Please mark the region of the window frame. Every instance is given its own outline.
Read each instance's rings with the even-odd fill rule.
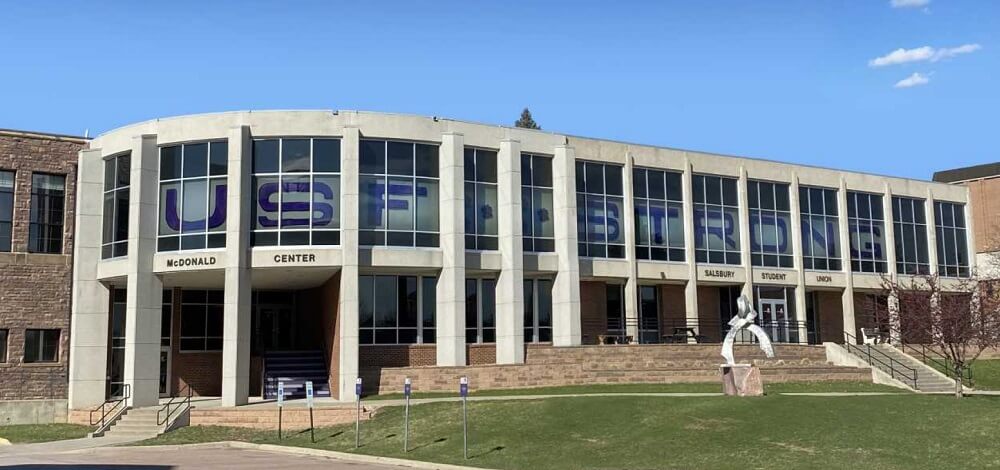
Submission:
[[[531,309],[529,313],[527,300],[525,300],[525,306],[524,311],[525,315],[523,327],[524,337],[524,342],[534,344],[543,344],[552,342],[552,319],[553,315],[552,294],[552,289],[554,285],[554,280],[550,278],[541,277],[543,278],[525,278],[523,281],[526,292],[530,284],[531,294]],[[548,282],[549,291],[548,295],[549,301],[548,307],[549,317],[547,325],[542,325],[539,318],[540,308],[543,304],[540,294],[543,290],[542,285],[544,282]],[[542,340],[542,332],[548,329],[548,340]]]
[[[888,263],[885,245],[888,241],[886,236],[883,194],[858,191],[847,191],[848,223],[849,242],[857,239],[859,243],[857,256],[855,256],[854,246],[849,246],[851,263],[851,272],[879,274],[888,272]],[[873,242],[875,238],[875,227],[880,227],[882,240],[881,257],[877,257],[874,248],[870,259],[861,257],[861,238],[862,232],[860,226],[863,221],[869,225],[868,234]],[[871,214],[868,218],[859,217],[857,199],[862,196],[868,199],[869,214],[873,213],[871,207],[878,207],[882,218],[876,219]],[[866,263],[870,263],[871,269],[865,269]],[[871,204],[876,198],[879,204]]]
[[[800,227],[802,234],[802,252],[801,257],[804,270],[823,271],[842,271],[843,269],[839,222],[839,190],[832,188],[817,186],[799,185],[799,199]],[[815,255],[812,234],[815,229],[814,221],[821,220],[825,230],[832,222],[834,229],[833,234],[825,233],[826,239],[826,244],[823,248],[824,254],[820,256]],[[812,196],[814,191],[819,191],[821,195],[819,202],[822,206],[822,211],[817,211]],[[829,199],[834,202],[832,208],[826,206]],[[819,265],[817,261],[822,261],[825,267]],[[836,254],[831,256],[831,247]],[[832,198],[828,197],[832,193]]]
[[[128,220],[130,198],[131,176],[131,152],[125,152],[110,156],[104,159],[105,171],[105,179],[103,188],[104,204],[102,214],[102,235],[101,260],[127,257],[129,218]],[[127,182],[121,185],[118,178],[123,160],[127,161],[129,167],[125,174],[129,175]],[[125,239],[118,239],[120,212],[124,209],[125,217],[124,223]],[[109,187],[107,166],[110,164],[114,166],[113,181]],[[109,222],[107,210],[107,199],[110,195],[112,199],[112,211]],[[125,208],[119,207],[119,193],[124,193]],[[109,228],[111,233],[111,240],[107,239]]]
[[[496,288],[498,279],[491,277],[475,277],[465,279],[464,287],[466,312],[462,314],[466,315],[465,336],[466,344],[496,344],[497,317],[496,300]],[[488,327],[484,326],[484,306],[491,304],[485,300],[483,293],[487,291],[482,286],[487,282],[492,282],[493,288],[492,302],[493,314],[493,327]],[[468,282],[475,282],[476,288],[475,296],[476,308],[476,324],[472,326],[469,325],[467,314],[469,296],[468,295]],[[493,337],[493,341],[486,341],[485,332],[492,331]],[[469,341],[469,335],[473,332],[469,330],[474,330],[476,337],[475,341]]]
[[[5,328],[0,328],[0,364],[8,363],[9,345],[9,329]]]
[[[527,233],[522,233],[523,248],[523,252],[542,253],[550,253],[555,251],[554,220],[554,194],[552,169],[554,156],[524,152],[520,152],[520,161],[522,178],[521,182],[522,202],[522,232],[527,229]],[[536,235],[536,231],[541,232],[541,229],[536,227],[535,220],[536,208],[534,204],[536,194],[543,194],[547,191],[553,206],[540,208],[549,212],[550,223],[553,227],[551,236]],[[543,161],[548,165],[548,172],[550,176],[550,186],[537,185],[534,178],[536,163]],[[525,159],[527,159],[529,176],[527,185],[525,183]],[[525,193],[529,196],[525,201]]]
[[[739,201],[740,179],[735,177],[709,174],[692,173],[691,177],[693,214],[691,214],[694,228],[694,240],[695,262],[699,264],[707,264],[731,266],[742,266],[742,244],[748,242],[741,239],[740,232],[740,213],[741,209]],[[725,215],[734,212],[737,219],[733,221],[735,248],[728,248],[724,239],[721,250],[709,247],[709,233],[712,226],[709,222],[708,215],[712,209],[723,214],[723,223],[725,223]],[[709,178],[719,179],[719,204],[709,202],[707,182]],[[736,201],[732,204],[727,203],[725,196],[727,182],[735,186]],[[698,227],[699,212],[705,217],[704,230],[700,235],[705,247],[698,247],[699,234]],[[698,202],[699,196],[696,190],[699,185],[695,182],[701,178],[700,188],[702,188],[701,195],[702,202]],[[713,252],[721,255],[721,261],[713,259]]]
[[[31,172],[32,179],[31,184],[28,241],[28,253],[63,254],[65,249],[65,232],[67,210],[66,209],[66,185],[67,175],[54,173],[40,172]],[[61,200],[61,207],[58,224],[50,221],[43,222],[35,220],[41,213],[40,203],[36,197],[45,197],[47,202],[51,197]],[[61,195],[57,196],[37,193],[39,184],[35,179],[39,176],[62,179]],[[52,243],[54,239],[41,236],[43,232],[50,232],[53,227],[59,227],[58,243],[59,249],[54,251],[47,249],[40,249],[37,244],[45,242]],[[39,238],[32,237],[32,233],[37,233]]]
[[[372,298],[376,303],[380,297],[376,295],[377,286],[376,279],[380,277],[386,277],[393,278],[394,288],[392,298],[396,303],[396,314],[395,327],[380,327],[375,325],[375,314],[377,307],[373,303],[372,320],[372,327],[363,327],[359,317],[358,329],[359,341],[360,346],[396,346],[429,345],[436,344],[437,319],[436,310],[436,282],[438,277],[434,275],[403,275],[370,273],[372,274],[362,274],[360,278],[372,277]],[[399,278],[415,278],[417,287],[416,312],[417,320],[415,342],[399,342],[400,330],[415,329],[408,327],[400,327],[400,314],[398,294]],[[425,291],[425,281],[434,280],[435,311],[433,317],[433,324],[429,327],[425,326],[425,299],[427,295]],[[395,330],[396,342],[392,343],[377,343],[377,334],[379,330],[384,331]],[[432,331],[432,340],[427,342],[426,331]],[[370,331],[370,342],[366,341],[364,333]],[[359,290],[363,281],[359,279]]]
[[[181,293],[180,312],[178,320],[178,342],[177,350],[181,353],[187,354],[190,353],[196,354],[201,353],[217,353],[222,352],[224,345],[224,291],[217,289],[183,289]],[[199,306],[204,307],[201,313],[203,320],[203,335],[189,336],[184,336],[184,326],[185,306]],[[222,319],[222,328],[220,328],[220,336],[209,336],[209,307],[213,306],[223,308]],[[205,302],[188,302],[184,300],[184,292],[199,291],[204,292],[205,298]],[[203,349],[199,349],[189,348],[185,346],[185,340],[202,340],[203,344]],[[210,301],[209,292],[221,292],[220,299],[218,302]],[[213,349],[208,347],[210,340],[219,340],[219,349]]]
[[[575,163],[575,168],[577,211],[578,256],[584,258],[607,259],[627,259],[626,252],[627,241],[625,236],[626,228],[624,175],[625,167],[615,163],[577,159]],[[591,240],[589,236],[591,225],[588,221],[590,217],[588,201],[592,198],[600,198],[603,217],[603,240]],[[620,243],[613,243],[608,240],[610,226],[608,214],[609,199],[613,198],[620,199],[620,213],[618,218]],[[587,170],[591,166],[599,166],[601,174],[601,192],[590,192],[588,187]],[[620,194],[608,193],[607,184],[609,180],[608,167],[617,168],[620,172],[622,190]],[[584,235],[588,239],[580,241],[580,235]],[[603,254],[596,250],[602,248]],[[611,254],[614,247],[615,255]]]
[[[897,274],[910,275],[930,275],[929,247],[924,199],[893,195],[891,199],[892,209],[892,218],[894,231],[895,267]],[[903,204],[909,204],[913,216],[909,222],[904,219]],[[903,234],[907,232],[913,236],[912,241],[917,245],[914,247],[908,246],[906,238]],[[909,254],[914,256],[915,261],[906,261]],[[923,252],[920,251],[920,239],[923,239]],[[918,214],[923,222],[918,222]],[[910,250],[917,250],[911,254]]]
[[[794,269],[794,255],[793,238],[795,228],[792,223],[791,204],[791,183],[752,179],[747,179],[747,192],[748,228],[751,266],[757,267],[790,269]],[[775,251],[765,251],[763,243],[763,233],[765,217],[770,217],[775,221],[773,225],[776,244]],[[778,223],[782,216],[787,217],[788,225],[785,235],[785,244],[787,252],[778,251],[780,246]],[[764,208],[764,189],[771,189],[772,208]],[[784,201],[787,206],[784,210],[779,207],[779,194],[783,188],[785,196]],[[760,240],[755,241],[753,225],[756,218],[757,227],[761,234]],[[751,200],[752,193],[757,195],[756,200]]]
[[[10,170],[0,169],[0,175],[6,174],[10,174],[10,187],[0,186],[0,195],[6,194],[10,194],[10,211],[6,214],[0,214],[0,227],[7,225],[6,229],[0,228],[0,252],[13,252],[13,222],[14,208],[16,204],[17,170]],[[1,181],[6,179],[0,178]]]
[[[633,167],[633,190],[632,194],[635,214],[635,234],[636,260],[685,263],[685,216],[683,204],[683,185],[684,173],[666,169],[639,167]],[[665,241],[662,245],[653,243],[654,225],[651,213],[651,202],[661,203],[666,211],[664,215]],[[649,190],[649,182],[654,171],[661,174],[663,178],[664,195],[663,199],[651,197]],[[670,229],[669,213],[673,208],[679,211],[678,221],[680,222],[680,244],[676,246],[671,245],[671,239],[673,234]],[[674,199],[670,197],[671,191],[669,187],[670,175],[678,177],[680,199]],[[640,206],[645,207],[646,236],[647,244],[640,243],[640,223],[643,219],[639,214]],[[643,192],[637,194],[637,177],[641,174],[643,181]],[[663,259],[657,258],[653,253],[663,253]]]
[[[157,146],[157,203],[156,252],[173,253],[213,249],[224,249],[226,245],[226,227],[228,220],[228,169],[229,143],[228,139],[211,139],[205,140],[173,143]],[[203,180],[206,186],[205,193],[205,229],[191,231],[184,231],[185,183]],[[177,201],[179,213],[179,227],[176,233],[168,234],[161,233],[161,227],[166,208],[162,199],[164,193],[163,184],[177,184]],[[204,176],[184,177],[186,147],[202,144],[206,145],[206,167]],[[212,215],[212,197],[213,181],[224,181],[227,196],[221,200],[227,215],[220,228],[209,228],[209,221]],[[163,179],[162,168],[163,149],[176,147],[180,148],[180,174],[175,178]],[[213,144],[226,144],[226,172],[215,175],[211,174]],[[202,247],[184,248],[184,238],[202,237]],[[176,239],[176,249],[165,245],[165,240]]]
[[[62,339],[61,329],[57,328],[25,328],[23,358],[22,362],[25,364],[56,364],[60,363],[61,349],[61,337]],[[28,351],[33,348],[29,348],[29,342],[32,332],[37,332],[37,337],[39,341],[37,347],[38,358],[35,360],[28,360]],[[55,332],[55,343],[54,356],[50,361],[45,358],[46,346],[51,338],[47,338],[48,334]]]
[[[935,229],[935,248],[938,255],[937,260],[937,267],[939,276],[953,278],[966,278],[971,276],[971,262],[968,243],[968,222],[965,211],[967,204],[955,202],[935,200],[934,205]],[[945,235],[950,232],[955,244],[953,253],[947,253],[947,239]],[[945,207],[949,208],[952,214],[952,224],[947,224],[944,212]],[[955,263],[949,263],[951,255],[955,258]],[[964,254],[964,263],[961,261]],[[960,218],[955,216],[961,214]]]
[[[381,180],[385,187],[382,200],[382,209],[385,219],[383,228],[374,228],[362,227],[363,213],[366,209],[359,198],[358,210],[359,234],[359,246],[366,248],[378,246],[389,247],[440,248],[441,215],[440,210],[440,168],[434,168],[434,172],[437,176],[418,176],[417,145],[424,145],[433,148],[440,166],[440,143],[393,139],[371,138],[362,138],[360,142],[359,159],[366,141],[383,143],[383,168],[381,173],[364,172],[359,166],[358,180],[360,193],[362,190],[361,185],[364,180],[373,178]],[[389,183],[390,179],[409,179],[413,189],[413,214],[411,220],[412,228],[405,230],[389,229]],[[419,213],[417,201],[417,188],[420,181],[433,182],[437,189],[437,200],[431,205],[438,206],[436,221],[436,230],[418,230],[419,222]],[[413,145],[413,161],[411,174],[405,175],[389,173],[389,143]],[[412,235],[410,244],[389,243],[389,235],[393,233],[408,233]],[[364,238],[370,235],[376,237],[371,244]]]
[[[470,222],[467,212],[464,229],[465,237],[465,249],[473,251],[499,251],[499,220],[497,220],[497,228],[494,233],[481,232],[478,215],[484,202],[479,200],[480,188],[492,187],[497,197],[493,208],[494,212],[493,217],[498,219],[499,213],[499,187],[498,183],[499,169],[499,151],[491,149],[474,147],[465,147],[463,152],[464,164],[463,182],[465,191],[464,198],[464,203],[468,205],[471,200],[474,216]],[[493,153],[494,166],[493,173],[495,177],[493,182],[480,180],[479,161],[480,152]],[[472,170],[473,179],[468,179],[469,171],[468,165],[471,152]],[[472,233],[468,232],[471,224]],[[467,189],[472,188],[471,194]]]

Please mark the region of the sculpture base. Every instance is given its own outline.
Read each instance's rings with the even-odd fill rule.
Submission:
[[[722,364],[720,370],[722,375],[723,391],[726,396],[760,396],[764,395],[763,385],[760,374],[759,368],[751,364]]]

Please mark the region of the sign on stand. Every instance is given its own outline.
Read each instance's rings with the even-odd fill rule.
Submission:
[[[284,382],[279,381],[277,388],[277,402],[279,414],[278,421],[278,439],[280,440],[282,436],[282,413],[284,397],[285,392],[284,387]]]
[[[407,376],[404,380],[404,387],[403,389],[405,401],[404,422],[404,453],[408,452],[408,425],[410,404],[411,388],[411,379]]]
[[[460,393],[463,411],[463,450],[464,458],[468,460],[468,424],[467,407],[468,385],[469,385],[467,377],[464,376],[460,378]]]
[[[314,390],[312,381],[306,381],[305,386],[306,391],[307,405],[309,410],[310,422],[310,426],[311,442],[315,443],[314,431],[313,408],[313,404]]]
[[[355,389],[357,405],[356,424],[356,448],[360,448],[360,421],[362,405],[362,398],[363,385],[362,378],[358,377],[356,380]]]

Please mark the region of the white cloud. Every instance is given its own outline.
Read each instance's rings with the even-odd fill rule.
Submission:
[[[911,75],[905,79],[901,80],[894,85],[894,88],[909,88],[928,84],[930,80],[928,77],[918,72],[916,72]]]
[[[964,54],[972,53],[981,49],[981,45],[977,44],[966,44],[952,48],[943,48],[937,49],[930,46],[925,46],[912,49],[907,49],[899,48],[883,56],[878,57],[869,61],[869,67],[881,67],[885,66],[924,61],[934,62]]]
[[[916,8],[923,7],[927,6],[930,2],[930,0],[891,0],[890,3],[893,8]]]

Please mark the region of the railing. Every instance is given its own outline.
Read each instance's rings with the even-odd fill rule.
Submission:
[[[128,399],[131,398],[131,391],[130,384],[123,384],[123,392],[120,397],[107,400],[97,407],[90,411],[90,426],[98,426],[98,430],[104,428],[108,423],[107,419],[112,413],[124,411]],[[100,412],[100,418],[95,421],[94,414]]]
[[[925,364],[941,371],[950,378],[955,379],[954,375],[955,373],[952,361],[938,352],[922,344],[915,345],[906,343],[900,343],[900,347],[905,352],[909,352],[913,356],[917,357]],[[973,386],[972,368],[966,365],[963,367],[959,378],[965,386],[972,388]]]
[[[192,395],[192,391],[190,385],[185,385],[185,386],[178,395],[171,397],[157,412],[157,424],[161,426],[167,423],[174,412],[183,408],[190,408]],[[186,389],[186,395],[183,393]]]
[[[844,345],[848,352],[855,353],[863,359],[866,359],[868,364],[872,366],[881,365],[883,369],[887,369],[893,379],[904,381],[909,384],[916,390],[918,374],[916,369],[909,367],[876,348],[872,348],[872,344],[858,345],[856,337],[844,331],[845,341]]]
[[[662,322],[664,327],[663,338],[665,342],[685,343],[690,335],[683,330],[692,330],[697,332],[697,343],[721,343],[730,329],[729,323],[699,319],[677,319]],[[802,321],[759,321],[755,323],[766,332],[773,343],[799,344],[804,330],[807,340],[815,335],[810,324]],[[735,337],[735,344],[753,344],[757,342],[751,332],[742,332]]]

